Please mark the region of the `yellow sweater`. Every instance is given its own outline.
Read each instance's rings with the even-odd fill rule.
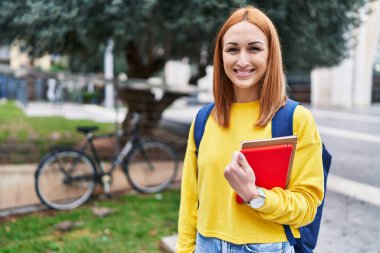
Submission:
[[[282,224],[290,224],[295,238],[299,237],[298,227],[306,225],[313,220],[317,209],[323,198],[323,184],[322,145],[313,116],[308,110],[301,106],[297,107],[294,114],[293,134],[298,136],[297,146],[290,183],[288,189],[275,188],[271,190],[265,189],[266,199],[264,206],[256,210],[244,204],[237,204],[235,200],[235,193],[224,177],[223,173],[226,166],[230,161],[233,151],[240,150],[240,143],[244,140],[271,138],[271,122],[264,128],[259,128],[254,126],[259,114],[259,105],[258,101],[247,103],[236,103],[232,105],[230,124],[230,128],[223,128],[210,116],[207,122],[197,158],[195,153],[196,149],[193,136],[194,121],[190,129],[187,149],[184,162],[181,191],[181,201],[179,215],[177,252],[193,252],[195,248],[195,240],[197,231],[207,237],[215,237],[235,244],[280,242],[287,241]]]

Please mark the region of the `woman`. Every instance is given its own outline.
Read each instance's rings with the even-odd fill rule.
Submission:
[[[297,106],[294,114],[293,133],[299,137],[290,182],[287,189],[275,188],[270,190],[255,186],[255,174],[239,150],[241,141],[247,140],[271,138],[271,120],[278,109],[286,103],[285,84],[279,39],[274,26],[267,16],[255,7],[247,6],[234,11],[222,26],[217,38],[214,56],[214,73],[213,86],[215,107],[207,122],[197,156],[193,136],[194,122],[191,127],[184,164],[179,217],[179,235],[177,245],[177,252],[228,252],[228,248],[236,252],[293,252],[284,232],[283,224],[289,224],[295,237],[299,237],[298,227],[306,225],[313,220],[318,206],[323,198],[323,172],[321,155],[322,145],[313,117],[303,106]],[[248,204],[238,204],[235,199],[237,193]]]

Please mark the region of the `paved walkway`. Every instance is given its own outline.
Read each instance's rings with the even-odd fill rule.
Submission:
[[[53,104],[46,102],[31,102],[24,108],[24,112],[29,116],[34,117],[42,117],[61,116],[65,118],[74,120],[77,119],[86,119],[98,122],[113,123],[117,120],[120,124],[124,119],[127,112],[127,108],[106,108],[101,106],[88,104],[84,105],[72,103]],[[202,105],[193,105],[189,106],[186,99],[179,99],[163,112],[162,119],[183,124],[190,124],[196,113],[200,109]]]
[[[84,105],[72,103],[53,104],[48,102],[31,102],[24,108],[24,112],[29,116],[34,117],[42,117],[61,116],[68,119],[74,120],[81,119],[85,119],[92,120],[98,122],[112,123],[116,121],[122,122],[125,116],[126,112],[126,108],[121,108],[117,110],[113,108],[106,108],[101,106],[88,104]]]

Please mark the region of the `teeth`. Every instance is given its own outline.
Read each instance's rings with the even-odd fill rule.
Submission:
[[[250,73],[254,70],[250,71],[246,71],[236,70],[237,74],[242,76],[246,76],[250,75]]]

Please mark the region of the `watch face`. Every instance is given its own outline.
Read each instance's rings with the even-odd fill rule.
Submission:
[[[250,201],[249,204],[252,208],[259,208],[264,205],[265,201],[265,193],[259,186],[258,188],[259,192],[259,196],[257,198]]]
[[[266,199],[261,196],[260,196],[258,197],[257,198],[250,201],[249,204],[251,207],[255,208],[259,208],[264,205],[265,200]]]

